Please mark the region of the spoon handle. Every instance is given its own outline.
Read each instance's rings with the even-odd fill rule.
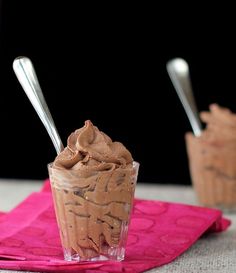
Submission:
[[[193,130],[195,136],[200,136],[202,131],[202,126],[201,122],[199,118],[198,112],[195,101],[192,89],[190,77],[189,73],[189,69],[188,65],[186,61],[180,58],[176,58],[167,62],[167,71],[181,101],[186,113],[188,117]]]
[[[51,139],[58,154],[64,149],[62,142],[58,133],[50,112],[45,100],[40,86],[37,77],[35,70],[32,63],[30,59],[26,57],[19,57],[14,60],[13,65],[13,69],[22,87],[29,99],[41,120],[45,127]]]

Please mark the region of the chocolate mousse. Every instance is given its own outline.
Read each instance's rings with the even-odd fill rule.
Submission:
[[[65,259],[70,260],[86,260],[113,259],[122,260],[124,256],[126,238],[134,194],[138,170],[138,163],[134,162],[130,152],[119,142],[114,142],[104,133],[94,126],[91,121],[87,120],[83,128],[77,130],[70,135],[67,141],[67,147],[58,155],[53,163],[49,167],[49,172],[54,200],[55,209],[60,232],[61,239],[65,254]]]
[[[189,159],[190,171],[194,187],[196,191],[200,203],[207,206],[218,207],[223,209],[232,210],[236,209],[236,114],[227,109],[213,103],[210,107],[210,111],[201,113],[201,120],[207,124],[200,137],[194,137],[192,133],[187,133],[186,138],[187,150]]]

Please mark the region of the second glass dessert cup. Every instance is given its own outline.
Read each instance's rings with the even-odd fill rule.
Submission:
[[[236,212],[236,178],[235,174],[236,169],[235,164],[236,156],[236,152],[232,152],[232,147],[210,145],[201,140],[201,137],[196,137],[189,133],[186,136],[186,142],[191,178],[196,195],[200,204],[204,206],[221,209],[225,212]]]
[[[79,174],[71,170],[53,168],[52,164],[48,164],[49,177],[50,179],[54,204],[65,260],[70,261],[96,261],[107,260],[120,261],[124,259],[130,216],[132,211],[133,201],[139,166],[139,162],[133,162],[133,166],[125,168],[117,168],[106,171],[98,172],[94,172],[93,176],[86,177],[86,173]]]

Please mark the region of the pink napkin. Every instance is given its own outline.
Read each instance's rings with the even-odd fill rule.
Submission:
[[[210,232],[219,232],[225,230],[230,224],[229,220],[222,218],[222,214],[219,210],[187,205],[156,201],[152,201],[136,199],[134,203],[134,211],[132,217],[128,240],[126,256],[125,260],[121,262],[107,262],[87,263],[67,262],[63,260],[63,256],[52,201],[49,182],[46,181],[41,192],[33,193],[14,209],[10,213],[4,214],[0,214],[0,269],[22,270],[52,272],[82,272],[91,273],[120,272],[140,272],[169,263],[189,248],[203,233]]]

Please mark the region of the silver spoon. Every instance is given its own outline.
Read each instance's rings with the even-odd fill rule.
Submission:
[[[30,59],[26,57],[19,57],[14,60],[13,65],[13,69],[22,87],[29,99],[41,120],[45,127],[52,141],[58,155],[64,148],[63,144],[57,130],[45,100],[40,86],[37,78],[35,70],[32,63]]]
[[[173,84],[181,101],[189,120],[195,136],[200,136],[202,132],[202,126],[201,122],[199,118],[198,112],[195,101],[192,89],[190,77],[189,72],[189,68],[187,62],[183,59],[179,58],[175,58],[167,62],[167,70]]]

